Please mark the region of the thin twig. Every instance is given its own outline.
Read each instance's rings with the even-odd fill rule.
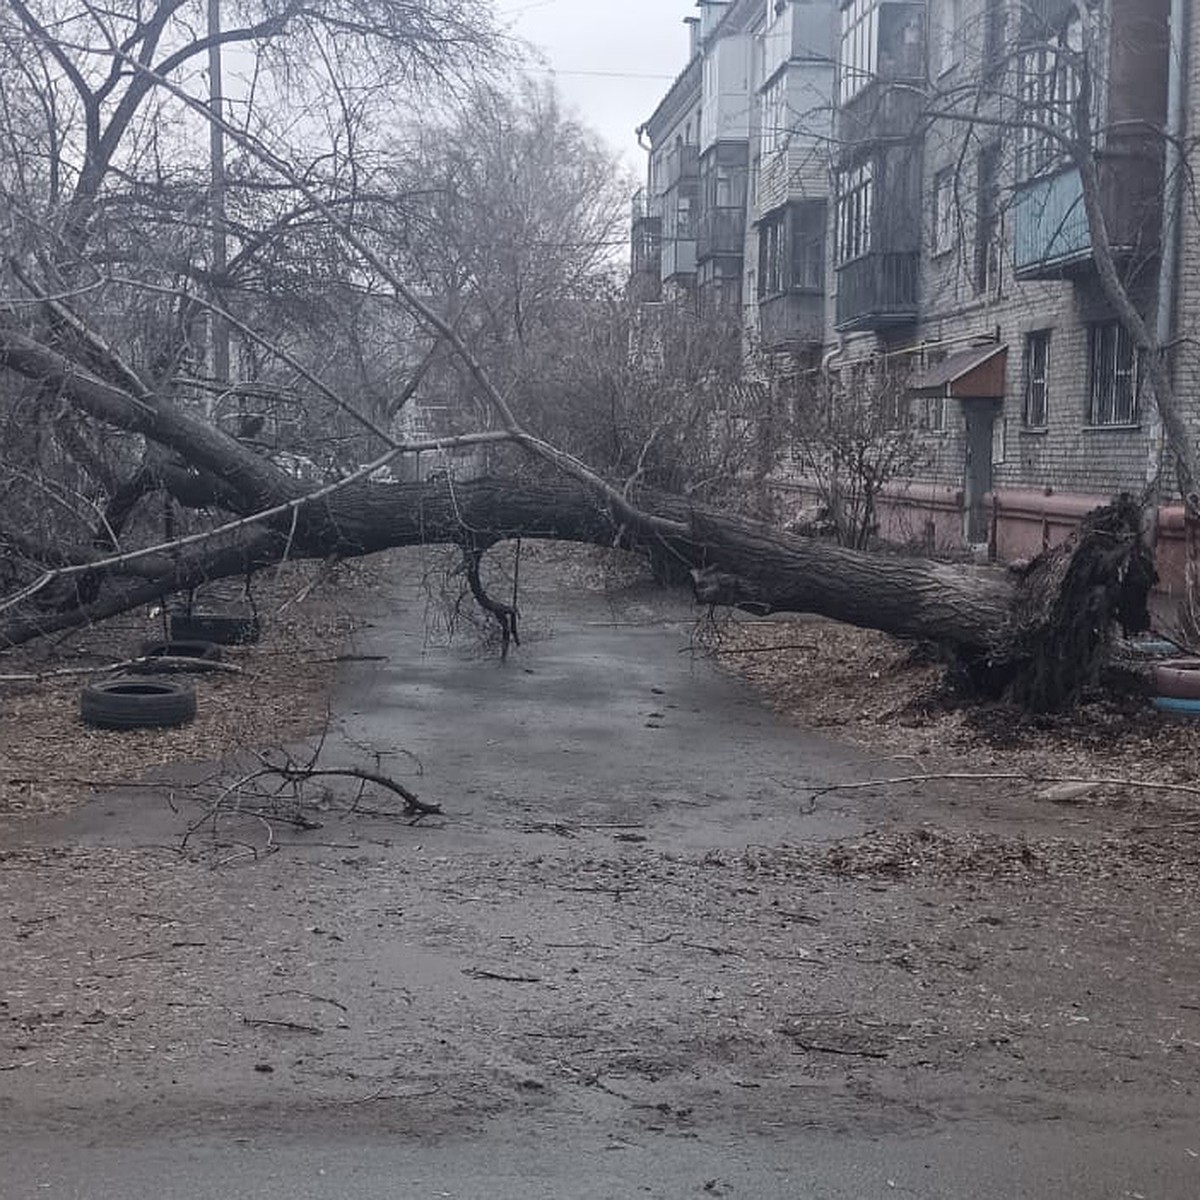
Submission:
[[[841,1056],[860,1057],[883,1060],[889,1057],[888,1052],[881,1051],[861,1050],[803,1041],[793,1037],[792,1042],[802,1050]]]
[[[179,668],[201,672],[223,672],[237,674],[244,674],[243,668],[235,664],[188,656],[153,655],[143,656],[99,666],[48,669],[40,672],[0,674],[0,683],[31,682],[40,682],[59,677],[73,677],[100,674],[149,666],[161,666],[165,668]]]
[[[741,648],[733,647],[728,648],[719,646],[715,648],[715,653],[729,655],[747,655],[765,653],[772,653],[785,650],[796,650],[815,651],[819,648],[814,643],[785,643],[777,645]]]
[[[278,996],[287,995],[295,995],[318,1002],[330,1005],[345,1013],[349,1012],[348,1007],[336,999],[297,989],[285,989],[278,992],[269,993],[268,995]]]
[[[479,968],[464,969],[463,973],[473,978],[518,983],[538,983],[542,981],[540,976],[506,974]]]
[[[316,1035],[322,1035],[324,1030],[316,1026],[287,1020],[260,1018],[243,1017],[243,1023],[248,1026],[255,1027],[272,1027],[279,1028]]]
[[[1084,784],[1092,786],[1113,786],[1155,791],[1175,792],[1200,797],[1200,787],[1188,785],[1112,777],[1065,776],[1023,772],[947,772],[911,775],[852,782],[833,783],[811,790],[812,800],[835,791],[861,790],[873,788],[935,782],[993,782],[1012,781],[1047,784]]]

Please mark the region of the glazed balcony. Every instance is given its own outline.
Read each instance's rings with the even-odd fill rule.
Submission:
[[[696,253],[698,262],[715,257],[740,257],[744,254],[745,238],[745,210],[741,208],[719,208],[706,211],[700,218]]]

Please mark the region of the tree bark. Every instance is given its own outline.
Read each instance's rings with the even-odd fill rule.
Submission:
[[[716,565],[696,571],[696,594],[704,602],[756,609],[762,612],[795,611],[816,613],[904,637],[937,641],[972,654],[980,652],[1009,617],[1016,589],[1000,570],[967,570],[928,560],[901,558],[850,549],[831,543],[788,535],[769,528],[705,513],[695,513],[692,523],[693,534]]]
[[[55,631],[98,620],[218,578],[247,574],[288,557],[356,557],[395,547],[446,542],[480,553],[500,541],[516,537],[608,545],[690,566],[698,601],[763,612],[807,612],[942,645],[977,685],[992,694],[1007,693],[1032,710],[1070,706],[1095,681],[1115,621],[1131,629],[1146,626],[1145,598],[1155,576],[1139,535],[1139,509],[1127,499],[1092,516],[1072,539],[1038,559],[1023,575],[857,551],[792,535],[663,496],[640,497],[642,511],[690,527],[691,538],[649,542],[615,522],[602,500],[579,486],[492,478],[458,483],[441,480],[420,484],[357,483],[315,502],[302,519],[246,528],[217,544],[202,544],[168,558],[156,578],[110,578],[102,597],[68,611],[50,614],[21,611],[0,619],[0,646],[12,646]]]

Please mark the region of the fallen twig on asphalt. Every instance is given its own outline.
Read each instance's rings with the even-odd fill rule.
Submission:
[[[542,982],[541,976],[516,975],[501,973],[479,968],[465,968],[462,973],[473,978],[518,983],[537,983]]]
[[[273,1027],[315,1035],[322,1035],[324,1030],[316,1026],[287,1020],[264,1018],[253,1018],[243,1016],[243,1023],[248,1026],[255,1027]]]
[[[691,942],[681,942],[680,945],[686,948],[706,952],[716,956],[729,956],[744,957],[743,953],[736,949],[716,945]]]
[[[276,996],[293,995],[332,1006],[345,1013],[349,1012],[348,1007],[336,999],[297,989],[285,989],[280,991],[266,994],[270,996]]]
[[[796,1046],[805,1051],[852,1057],[862,1057],[882,1060],[890,1056],[887,1051],[874,1051],[832,1046],[819,1043],[809,1042],[792,1037],[791,1039]]]
[[[422,815],[441,815],[442,811],[440,805],[423,802],[410,790],[390,777],[377,772],[355,767],[337,768],[319,768],[314,765],[300,765],[289,762],[281,764],[272,763],[264,756],[258,755],[263,768],[254,775],[261,777],[275,775],[285,782],[295,784],[310,779],[325,777],[338,777],[354,779],[375,784],[393,792],[404,800],[406,812]]]

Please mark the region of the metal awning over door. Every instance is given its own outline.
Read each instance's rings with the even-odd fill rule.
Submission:
[[[914,376],[909,385],[909,390],[914,394],[933,398],[942,397],[966,400],[975,399],[999,399],[1004,396],[1008,348],[1006,344],[991,343],[955,353]]]

